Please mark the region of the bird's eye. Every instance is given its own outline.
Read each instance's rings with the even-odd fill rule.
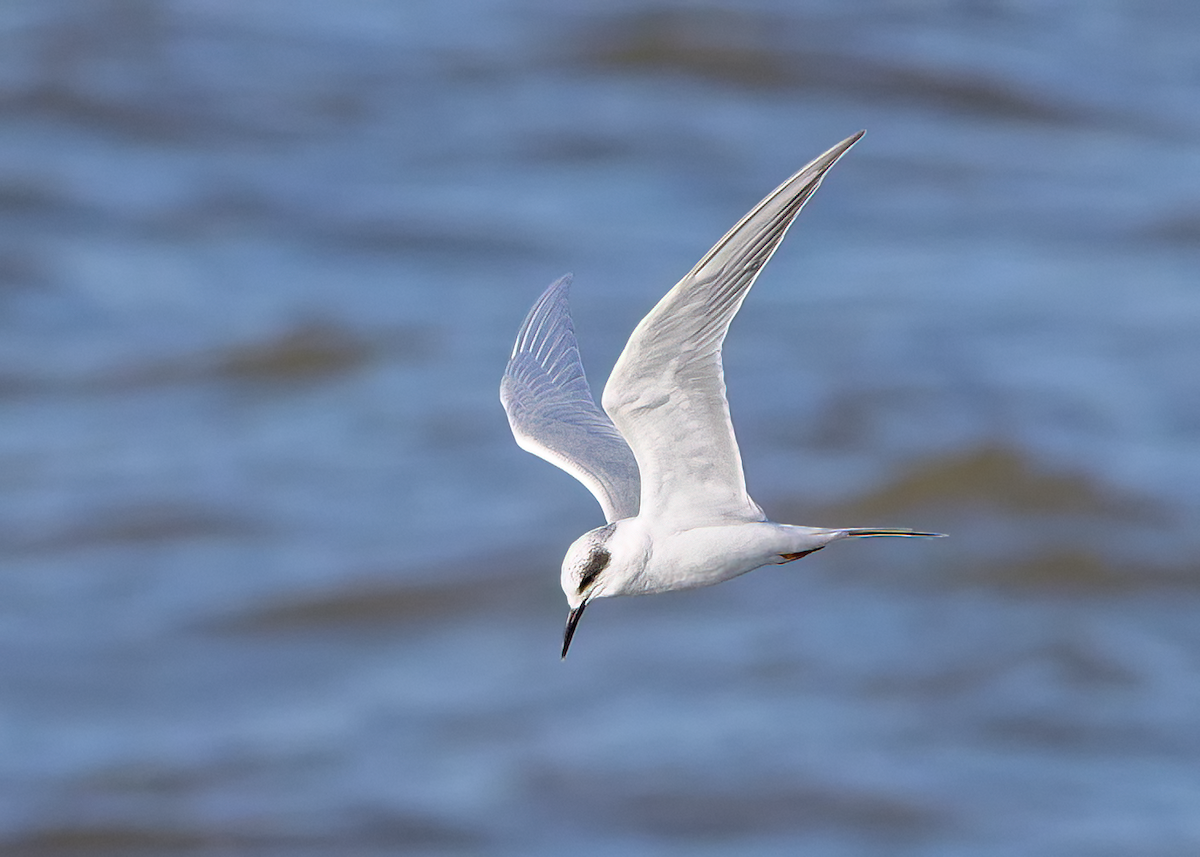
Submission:
[[[610,552],[602,548],[594,548],[591,553],[587,564],[582,571],[578,588],[578,592],[582,594],[595,580],[603,569],[607,567],[611,559]]]

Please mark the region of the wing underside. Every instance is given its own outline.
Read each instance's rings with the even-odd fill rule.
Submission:
[[[571,277],[567,275],[551,285],[535,303],[521,327],[501,384],[501,398],[517,443],[526,450],[550,462],[579,479],[597,498],[608,522],[638,515],[640,491],[638,465],[631,450],[606,413],[596,404],[586,380],[569,311],[567,299]]]

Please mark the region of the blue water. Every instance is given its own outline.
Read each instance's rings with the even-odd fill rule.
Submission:
[[[0,11],[0,852],[17,855],[735,854],[884,855],[1183,855],[1200,853],[1200,144],[1200,9],[1189,2],[789,3],[348,3],[11,0]],[[950,532],[941,542],[849,544],[706,591],[602,603],[588,612],[566,663],[557,661],[564,610],[556,572],[565,545],[602,519],[579,484],[514,446],[497,399],[498,380],[523,313],[550,280],[573,270],[575,324],[595,389],[639,318],[740,215],[805,161],[862,127],[869,134],[835,169],[747,300],[726,346],[727,381],[751,491],[775,519],[821,525],[904,525]]]

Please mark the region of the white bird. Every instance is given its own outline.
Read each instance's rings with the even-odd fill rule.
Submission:
[[[608,523],[583,535],[570,546],[561,566],[561,584],[570,608],[561,649],[564,659],[583,611],[594,598],[646,594],[713,585],[766,565],[792,562],[840,539],[879,536],[937,537],[942,534],[879,528],[819,528],[772,523],[748,494],[725,392],[721,352],[727,330],[752,284],[827,171],[863,135],[861,131],[827,151],[792,176],[744,216],[638,324],[617,361],[603,392],[603,411],[595,403],[584,374],[567,303],[570,275],[553,283],[535,303],[521,327],[501,384],[501,399],[518,445],[575,476],[597,497]]]

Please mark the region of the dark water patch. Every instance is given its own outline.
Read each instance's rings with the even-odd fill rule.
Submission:
[[[197,138],[201,132],[200,125],[182,109],[163,106],[159,109],[152,109],[149,105],[113,100],[57,83],[43,86],[26,92],[15,98],[0,99],[0,113],[24,117],[31,116],[65,120],[113,135],[163,142],[179,142]]]
[[[65,123],[109,137],[163,144],[177,144],[210,141],[217,138],[268,137],[267,131],[223,116],[215,108],[212,98],[183,83],[174,71],[150,62],[147,67],[124,56],[120,61],[133,76],[139,67],[144,81],[154,81],[158,90],[128,93],[104,92],[87,86],[86,72],[78,69],[63,70],[63,77],[55,71],[24,89],[0,93],[0,115],[11,121],[19,119],[37,119]]]
[[[193,801],[203,802],[207,795],[235,790],[244,792],[265,786],[255,784],[255,777],[265,778],[266,788],[276,788],[280,777],[287,775],[278,759],[239,755],[195,766],[172,767],[156,762],[129,763],[85,776],[76,787],[81,796],[102,805],[133,807],[137,818],[174,818],[176,823],[168,825],[139,821],[55,822],[53,814],[34,831],[7,839],[14,849],[10,851],[0,839],[0,854],[20,853],[48,857],[55,855],[227,854],[277,855],[291,857],[334,854],[363,855],[410,853],[412,849],[432,849],[439,853],[454,853],[481,845],[482,838],[474,828],[440,817],[400,807],[362,807],[315,825],[238,822],[227,826],[178,811]]]
[[[536,577],[526,569],[542,569],[553,561],[544,551],[498,556],[486,556],[457,567],[372,575],[335,589],[299,596],[284,596],[271,604],[207,624],[206,630],[222,633],[269,633],[368,629],[436,622],[499,610],[520,613],[539,608],[552,593],[540,572]],[[477,573],[486,568],[486,577]]]
[[[486,443],[495,437],[495,426],[484,420],[479,419],[477,409],[458,407],[434,409],[422,420],[422,437],[424,445],[430,450],[444,450],[465,449],[477,444]]]
[[[220,624],[217,630],[241,632],[274,632],[346,627],[351,628],[428,621],[484,610],[489,604],[478,582],[455,585],[438,584],[412,585],[366,582],[355,584],[352,588],[278,603]]]
[[[215,831],[182,827],[123,825],[119,823],[78,824],[49,828],[0,841],[6,854],[15,857],[148,857],[156,855],[205,855],[209,853],[263,853],[272,846],[282,844],[280,840],[253,834]]]
[[[194,793],[215,785],[242,780],[264,769],[260,761],[245,755],[235,760],[211,761],[200,767],[168,767],[159,763],[133,761],[98,770],[87,775],[81,782],[82,788],[90,793],[101,795],[151,795],[159,797],[172,797]]]
[[[163,384],[182,384],[209,381],[263,384],[289,384],[319,382],[357,370],[382,353],[381,345],[343,327],[323,320],[306,322],[262,341],[236,344],[221,350],[190,358],[173,359],[118,371],[96,381],[95,386],[102,388],[133,388]],[[401,357],[422,355],[429,349],[429,331],[414,329],[396,335],[394,350]]]
[[[421,849],[427,853],[451,854],[466,853],[480,853],[479,848],[485,844],[485,837],[472,827],[453,824],[439,819],[411,813],[392,811],[373,813],[355,825],[348,836],[331,839],[328,844],[332,846],[344,845],[347,841],[361,843],[360,847],[383,849],[386,854],[413,853],[413,849]]]
[[[370,346],[343,328],[321,322],[306,324],[283,333],[274,339],[259,343],[251,343],[230,349],[209,363],[211,373],[219,379],[271,383],[321,379],[362,367],[372,355]]]
[[[10,173],[0,177],[0,218],[9,237],[2,252],[6,256],[4,280],[12,280],[14,270],[20,274],[19,279],[37,282],[48,280],[46,262],[52,261],[39,252],[48,234],[58,239],[75,228],[102,230],[113,226],[116,213],[102,204],[79,195],[78,188],[73,188],[52,170],[32,170],[33,174]],[[27,241],[29,234],[39,238],[33,245]],[[3,110],[3,101],[0,95],[0,117]]]
[[[459,258],[471,257],[476,259],[530,257],[540,254],[544,249],[534,240],[513,230],[511,225],[496,223],[483,223],[475,225],[443,225],[422,221],[396,219],[392,220],[363,220],[334,224],[314,224],[314,230],[321,239],[352,251],[384,255],[399,254],[410,255],[414,253]]]
[[[19,50],[9,50],[21,63],[21,74],[0,93],[0,113],[11,117],[49,119],[113,137],[154,143],[209,142],[220,139],[280,140],[293,138],[316,129],[345,126],[349,113],[340,92],[353,92],[362,76],[351,74],[328,44],[305,44],[270,31],[252,32],[236,27],[213,27],[209,21],[163,4],[126,0],[98,0],[94,2],[58,4],[10,33],[4,47],[19,39]],[[291,84],[293,91],[268,93],[262,81]],[[288,78],[279,75],[280,66],[291,67],[296,73]],[[200,55],[209,55],[209,62],[195,62]],[[320,65],[325,74],[312,73]],[[246,105],[258,101],[259,110]]]
[[[612,18],[584,37],[577,55],[591,67],[648,73],[682,75],[746,88],[834,93],[845,96],[910,101],[928,107],[1004,119],[1056,123],[1076,123],[1091,118],[1086,110],[975,71],[942,69],[833,53],[820,40],[821,23],[808,20],[804,31],[787,18],[715,8],[652,9]]]
[[[609,22],[590,35],[583,56],[602,67],[649,72],[684,74],[754,88],[772,88],[797,85],[797,71],[788,57],[765,46],[774,22],[765,17],[728,10],[706,9],[659,9],[635,13]]]
[[[945,649],[935,658],[914,662],[907,670],[892,670],[873,676],[863,685],[866,693],[887,698],[896,697],[940,702],[956,699],[974,699],[994,688],[1013,684],[1017,675],[1035,672],[1064,691],[1083,693],[1114,693],[1135,692],[1143,684],[1144,676],[1133,664],[1112,654],[1085,636],[1050,629],[1051,640],[1034,646],[1012,637],[981,652],[972,645],[964,646],[962,653]],[[1044,634],[1047,629],[1039,628],[1037,633]]]
[[[231,186],[209,189],[171,211],[158,212],[138,223],[144,234],[157,238],[204,238],[211,235],[245,234],[254,230],[287,234],[309,245],[315,242],[344,252],[375,255],[429,255],[438,257],[507,258],[535,256],[544,251],[540,242],[506,222],[442,222],[401,213],[365,213],[351,210],[329,211],[278,197],[265,188]]]
[[[602,803],[604,819],[643,834],[669,839],[704,841],[724,841],[784,834],[846,833],[860,838],[912,841],[930,837],[952,826],[952,820],[944,810],[898,794],[871,791],[832,784],[825,786],[782,783],[752,790],[720,789],[709,790],[693,785],[673,789],[649,790],[644,787],[612,787],[605,797],[577,795],[580,801],[567,816],[579,815],[579,807],[587,807],[591,818]],[[578,787],[565,789],[568,797]]]
[[[1101,724],[1090,722],[1085,718],[1048,715],[1016,714],[988,717],[980,725],[980,731],[989,741],[1014,748],[1046,750],[1087,755],[1099,754],[1114,755],[1129,753],[1163,755],[1179,751],[1178,743],[1158,733],[1151,727],[1128,724]]]
[[[895,413],[920,408],[934,397],[931,390],[915,386],[893,386],[884,388],[834,390],[812,417],[798,424],[781,423],[771,429],[772,440],[782,446],[808,448],[814,447],[834,451],[851,451],[870,447],[874,439],[883,433],[882,426],[893,418]]]
[[[556,162],[579,163],[594,163],[617,160],[628,157],[639,151],[638,147],[633,141],[605,133],[602,129],[580,129],[567,132],[557,132],[527,141],[522,154],[529,161],[541,164]]]
[[[811,65],[812,69],[834,66],[828,74],[836,74],[848,91],[877,99],[906,99],[926,107],[999,119],[1061,124],[1076,124],[1100,118],[1079,107],[1024,91],[1018,86],[975,72],[945,70],[867,62],[855,58],[836,64],[822,57]]]
[[[157,212],[141,224],[144,234],[159,239],[193,238],[238,233],[244,235],[267,224],[285,224],[301,214],[279,203],[267,193],[245,186],[210,186],[181,206],[169,211]]]
[[[48,828],[0,840],[0,848],[7,857],[157,857],[161,855],[249,855],[256,857],[324,857],[334,854],[347,856],[422,853],[456,854],[471,853],[482,844],[481,837],[473,831],[420,815],[392,813],[338,834],[310,836],[285,832],[246,830],[180,825],[80,823]]]
[[[1130,689],[1140,684],[1142,678],[1126,663],[1120,662],[1096,647],[1089,639],[1080,635],[1063,634],[1055,640],[1028,653],[1022,658],[1021,665],[1030,664],[1048,667],[1057,681],[1064,686],[1080,690],[1103,689]]]
[[[1194,249],[1200,248],[1200,211],[1182,211],[1160,218],[1146,227],[1136,236],[1144,240],[1184,246]]]
[[[29,177],[7,176],[0,180],[0,214],[26,217],[34,215],[58,214],[73,207],[64,195],[44,181],[38,181]]]
[[[1071,515],[1113,517],[1124,521],[1153,519],[1157,510],[1150,500],[1124,495],[1087,474],[1046,468],[1019,450],[1002,445],[988,444],[965,451],[919,462],[891,482],[831,512],[842,517],[861,519],[922,509],[962,510],[967,507],[1018,515]]]
[[[162,99],[161,88],[179,76],[165,50],[172,34],[163,11],[154,4],[108,0],[94,3],[61,5],[20,29],[25,49],[15,55],[26,57],[24,87],[11,88],[0,96],[0,111],[11,114],[42,116],[155,139],[180,137],[185,111],[196,107],[196,100],[179,91],[175,99]]]
[[[68,524],[52,532],[12,533],[0,536],[0,544],[9,553],[36,553],[77,550],[119,545],[150,545],[202,539],[240,539],[262,534],[261,526],[245,517],[227,510],[196,506],[169,500],[101,511],[88,519]]]
[[[256,837],[162,827],[99,823],[95,824],[78,824],[47,829],[2,840],[3,853],[17,857],[134,857],[177,854],[182,855],[206,853],[207,849],[254,848],[264,843]]]
[[[969,570],[960,568],[944,582],[953,581],[960,585],[981,586],[1009,592],[1032,591],[1047,593],[1079,594],[1088,593],[1101,594],[1144,589],[1200,589],[1200,563],[1184,564],[1172,567],[1106,557],[1084,548],[1061,548],[1048,553],[1007,561],[992,561],[986,565]]]
[[[977,657],[969,661],[935,666],[924,665],[907,671],[890,670],[885,674],[875,676],[865,682],[862,689],[869,695],[885,698],[914,698],[924,700],[943,700],[970,696],[977,693],[1008,670],[1012,659],[1008,658],[999,663],[987,658]]]
[[[19,398],[46,392],[55,385],[45,380],[11,373],[0,372],[0,399],[7,398]]]
[[[93,91],[75,80],[45,81],[21,91],[0,93],[0,116],[11,122],[30,119],[70,125],[105,139],[184,147],[198,145],[205,147],[248,141],[261,144],[283,145],[302,140],[316,130],[308,126],[337,126],[336,117],[322,115],[319,103],[304,118],[309,121],[285,122],[278,112],[267,111],[261,116],[239,115],[225,104],[228,95],[198,82],[185,83],[176,76],[172,86],[163,86],[161,92],[124,94]],[[146,79],[156,79],[158,68],[143,71]]]
[[[0,372],[0,397],[123,393],[164,386],[183,386],[214,383],[289,388],[321,383],[343,377],[382,359],[401,363],[422,362],[438,354],[438,335],[434,327],[419,325],[397,325],[368,335],[323,319],[301,323],[262,340],[243,342],[189,356],[154,359],[73,377]]]
[[[0,297],[6,292],[40,290],[50,285],[53,279],[51,274],[43,260],[27,250],[10,247],[0,248]]]

